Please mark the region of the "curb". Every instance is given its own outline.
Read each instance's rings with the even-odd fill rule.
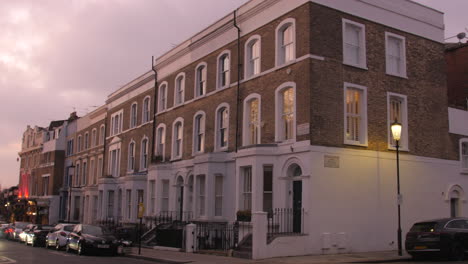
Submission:
[[[190,263],[194,261],[178,261],[163,259],[155,258],[141,255],[127,254],[126,254],[122,256],[124,257],[138,259],[140,259],[155,262],[166,264],[181,264]]]

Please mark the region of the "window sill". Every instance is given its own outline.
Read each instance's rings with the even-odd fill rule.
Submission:
[[[172,162],[182,160],[182,157],[180,156],[176,157],[171,158],[170,162],[171,161]]]
[[[362,143],[353,141],[349,141],[345,140],[344,143],[346,145],[354,146],[363,147],[368,147],[368,143],[366,142],[367,143]]]
[[[296,141],[295,139],[288,139],[290,140],[279,141],[275,142],[277,143],[277,146],[284,146],[291,145],[297,142]]]
[[[227,147],[217,148],[216,147],[215,152],[224,152],[228,151],[228,147],[226,146]]]
[[[343,62],[343,65],[345,65],[360,69],[364,70],[368,70],[367,65],[353,64],[345,62]]]
[[[400,78],[407,79],[409,78],[407,77],[406,73],[402,75],[388,72],[386,72],[387,75]]]

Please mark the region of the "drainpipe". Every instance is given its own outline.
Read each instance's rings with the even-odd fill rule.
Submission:
[[[155,68],[154,61],[154,56],[152,56],[152,70],[154,73],[154,98],[153,107],[154,111],[153,118],[152,140],[151,157],[151,162],[154,158],[155,141],[155,137],[156,131],[155,132],[156,126],[157,98],[157,72]]]
[[[240,35],[241,31],[238,25],[237,24],[237,10],[235,10],[234,13],[234,26],[237,30],[237,80],[236,101],[236,123],[235,144],[235,152],[237,153],[238,149],[238,145],[239,125],[239,114],[240,88],[240,77],[242,65],[241,66],[240,55]]]

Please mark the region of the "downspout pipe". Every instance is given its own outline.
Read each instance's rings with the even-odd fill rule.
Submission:
[[[234,17],[233,22],[234,22],[234,26],[237,30],[237,79],[236,100],[236,122],[235,143],[235,151],[237,154],[238,148],[239,126],[239,120],[240,91],[240,83],[241,71],[242,67],[240,57],[241,57],[240,50],[240,37],[241,31],[238,25],[237,24],[237,10],[234,10],[234,14],[233,12]]]
[[[157,95],[158,95],[157,90],[157,72],[155,68],[154,61],[154,56],[152,56],[152,70],[154,73],[154,94],[153,111],[154,111],[152,119],[153,119],[152,139],[151,156],[151,161],[153,161],[155,152],[154,150],[156,145],[155,144],[156,126],[157,98],[158,100]]]

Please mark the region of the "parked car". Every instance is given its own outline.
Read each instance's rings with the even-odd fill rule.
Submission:
[[[10,239],[15,240],[19,240],[19,235],[27,225],[32,224],[29,222],[15,222],[12,227],[13,227],[13,229],[10,236]]]
[[[19,237],[19,242],[24,243],[26,243],[27,236],[30,231],[37,225],[33,224],[29,224],[20,232]]]
[[[65,247],[67,242],[67,238],[70,232],[72,232],[74,227],[75,227],[75,224],[57,224],[48,234],[46,237],[46,241],[45,244],[46,248],[51,247],[55,247],[56,250],[60,250],[61,248]]]
[[[34,247],[39,246],[45,246],[46,237],[49,232],[54,228],[53,226],[45,225],[35,225],[34,227],[26,232],[26,245],[30,244]]]
[[[8,231],[10,228],[10,224],[1,224],[0,227],[0,238],[6,238],[8,235]]]
[[[449,258],[453,260],[463,260],[468,249],[468,218],[445,218],[443,219],[437,219],[428,221],[424,221],[415,223],[407,234],[405,243],[406,251],[414,258],[419,258],[431,255],[436,255]]]
[[[66,246],[67,253],[73,250],[82,255],[88,253],[95,252],[110,253],[116,255],[120,243],[116,236],[104,227],[92,225],[87,225],[79,224],[74,227],[73,231],[69,234]]]

